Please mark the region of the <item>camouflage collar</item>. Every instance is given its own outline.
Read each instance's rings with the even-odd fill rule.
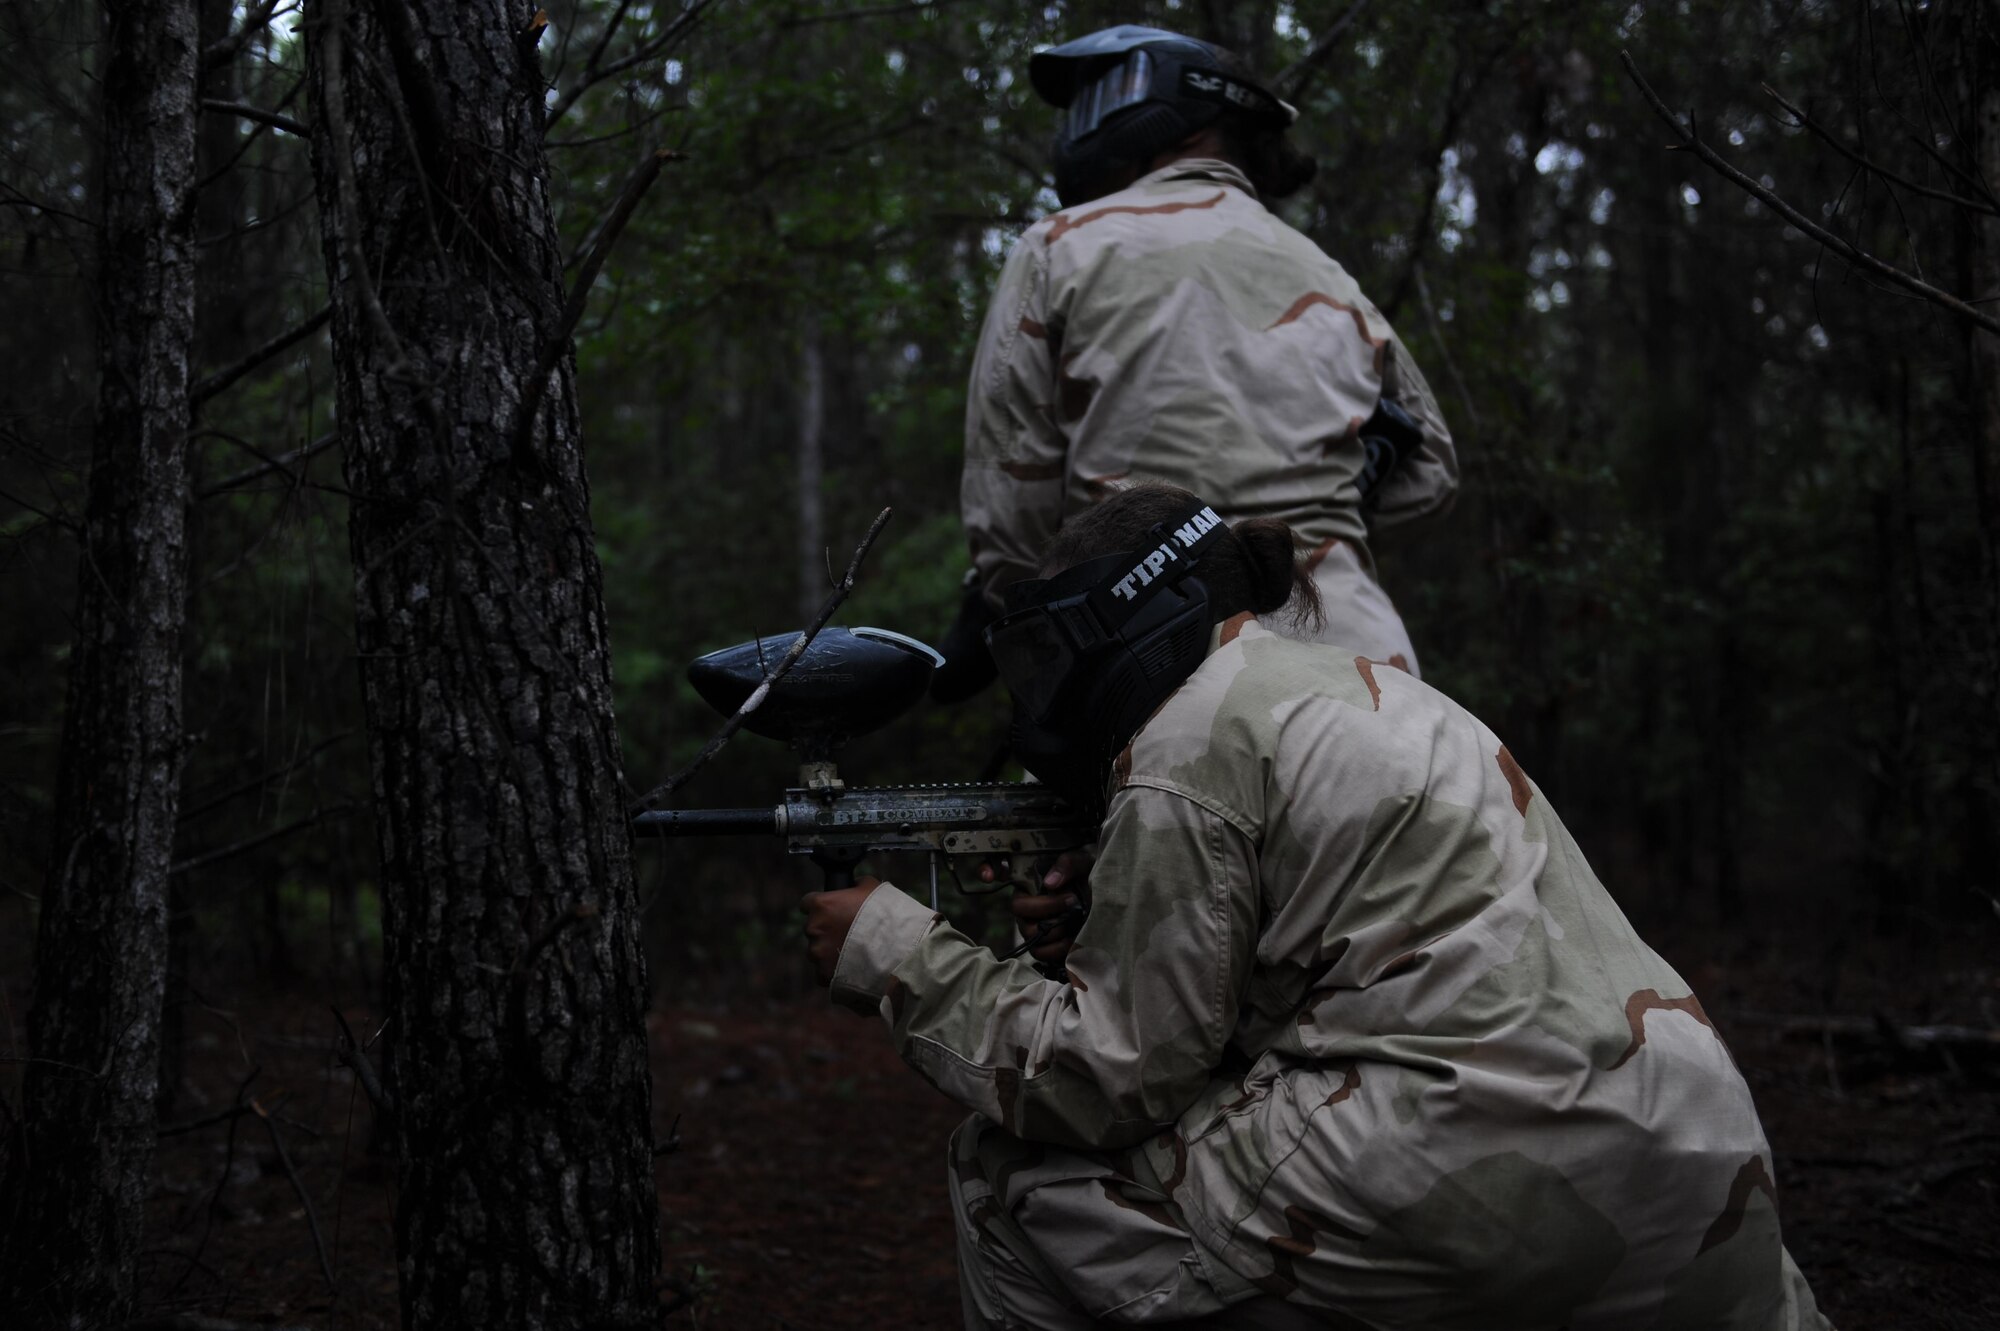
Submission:
[[[1211,626],[1206,656],[1210,656],[1241,637],[1270,636],[1269,632],[1255,616],[1246,611]]]
[[[1215,182],[1238,188],[1253,199],[1258,198],[1257,192],[1241,169],[1224,160],[1208,158],[1187,158],[1174,161],[1136,181],[1135,186],[1193,180]]]

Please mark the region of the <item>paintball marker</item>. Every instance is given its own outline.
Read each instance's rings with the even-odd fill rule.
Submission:
[[[766,636],[706,655],[693,662],[687,674],[698,693],[722,715],[731,716],[760,688],[766,694],[744,721],[745,729],[792,744],[801,753],[800,781],[773,807],[640,811],[633,820],[635,834],[656,836],[769,835],[783,837],[789,852],[808,855],[824,870],[827,889],[850,885],[855,865],[873,851],[920,851],[928,853],[932,906],[937,907],[939,861],[952,856],[1035,858],[1085,844],[1096,836],[1098,818],[1041,784],[997,782],[850,788],[841,777],[834,758],[847,741],[885,726],[922,697],[942,657],[922,642],[883,629],[825,627],[790,670],[773,682],[769,675],[797,635]]]

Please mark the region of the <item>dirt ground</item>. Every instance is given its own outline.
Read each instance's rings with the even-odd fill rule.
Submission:
[[[951,1227],[945,1208],[942,1145],[962,1113],[898,1063],[875,1024],[831,1010],[819,998],[660,1007],[651,1017],[659,1136],[679,1118],[680,1150],[657,1161],[667,1267],[675,1289],[693,1297],[667,1324],[714,1328],[944,1328],[958,1325]],[[1869,1031],[1836,1040],[1784,1027],[1775,1014],[1833,1011],[1869,1019],[2000,1028],[2000,961],[1966,939],[1964,964],[1944,962],[1935,947],[1826,953],[1772,941],[1719,950],[1692,939],[1667,939],[1664,949],[1694,984],[1750,1079],[1775,1149],[1788,1244],[1839,1327],[1905,1330],[2000,1328],[2000,1112],[2000,1059],[1991,1051],[1913,1052]],[[148,1308],[331,1331],[397,1325],[389,1164],[369,1148],[372,1114],[347,1073],[329,1059],[333,1019],[315,993],[235,995],[226,1013],[202,1009],[192,1020],[193,1062],[173,1123],[197,1125],[249,1097],[261,1111],[174,1132],[161,1141],[144,1281]],[[5,986],[17,1011],[25,995],[18,975]],[[346,1011],[358,1030],[373,1029],[359,1004]]]

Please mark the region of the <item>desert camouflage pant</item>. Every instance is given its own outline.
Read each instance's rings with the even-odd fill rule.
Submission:
[[[1323,628],[1310,633],[1297,626],[1285,611],[1263,621],[1273,631],[1293,639],[1331,644],[1357,651],[1372,660],[1394,664],[1421,679],[1417,656],[1407,631],[1391,599],[1373,575],[1371,561],[1351,543],[1337,539],[1326,542],[1304,556],[1320,595],[1324,617]]]
[[[1325,1326],[1323,1319],[1262,1294],[1197,1248],[1163,1181],[1174,1171],[1172,1133],[1125,1152],[1085,1153],[1025,1142],[977,1114],[961,1125],[951,1140],[950,1194],[958,1235],[958,1264],[965,1325],[969,1331],[1071,1331],[1108,1325],[1291,1331]]]

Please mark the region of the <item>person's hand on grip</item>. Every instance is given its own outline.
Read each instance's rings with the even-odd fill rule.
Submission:
[[[808,893],[800,903],[805,916],[804,934],[820,985],[830,984],[841,950],[854,921],[867,897],[881,885],[875,877],[863,877],[850,887],[829,891]]]
[[[1041,964],[1061,963],[1071,950],[1084,913],[1089,873],[1094,859],[1087,850],[1075,849],[1062,852],[1041,879],[1042,892],[1017,895],[1009,902],[1025,943],[1034,940],[1029,953]]]

